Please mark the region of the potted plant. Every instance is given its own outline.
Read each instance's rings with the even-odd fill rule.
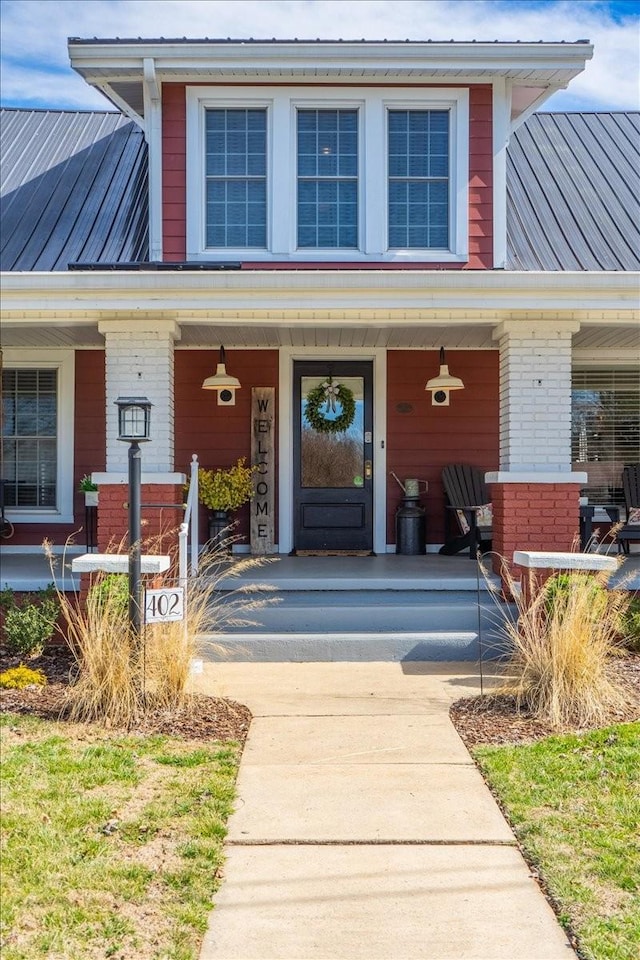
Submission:
[[[89,475],[85,474],[81,480],[79,486],[80,492],[84,493],[85,499],[85,506],[97,506],[98,502],[98,486],[94,483]]]
[[[253,498],[253,475],[255,468],[245,466],[245,458],[240,458],[234,466],[226,469],[200,470],[198,478],[200,502],[211,511],[209,521],[209,539],[216,539],[230,523],[229,514]]]

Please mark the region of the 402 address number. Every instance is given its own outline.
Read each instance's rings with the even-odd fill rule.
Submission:
[[[184,588],[180,587],[169,588],[149,589],[145,590],[145,623],[151,623],[179,621],[184,620]]]

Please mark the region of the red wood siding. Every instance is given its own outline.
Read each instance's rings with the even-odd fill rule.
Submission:
[[[186,115],[185,86],[181,84],[164,84],[162,88],[162,178],[163,212],[163,260],[168,261],[184,261],[186,257]]]
[[[462,378],[466,389],[452,393],[449,407],[432,406],[431,393],[425,390],[426,381],[437,374],[439,366],[438,351],[388,351],[387,449],[387,467],[401,478],[414,477],[429,481],[429,491],[422,501],[426,509],[427,543],[441,543],[444,539],[444,496],[441,479],[442,466],[453,463],[467,463],[488,470],[496,470],[499,458],[499,355],[497,351],[447,351],[447,359],[452,375]],[[387,506],[387,542],[395,543],[395,512],[403,492],[389,475]],[[410,405],[411,410],[405,413],[398,411],[398,405]]]
[[[192,454],[197,453],[201,466],[208,468],[229,467],[240,457],[250,458],[250,428],[251,386],[265,386],[278,387],[278,350],[226,350],[226,370],[239,379],[243,387],[236,393],[236,406],[218,406],[215,392],[202,390],[202,381],[214,373],[218,359],[218,350],[185,351],[177,350],[175,356],[175,469],[188,474]],[[239,526],[235,532],[248,539],[249,528],[249,505],[238,511]],[[201,530],[206,531],[207,514],[203,507],[201,514]]]
[[[11,546],[40,544],[45,537],[57,544],[64,544],[67,538],[75,534],[76,543],[85,543],[84,525],[85,521],[84,496],[76,491],[80,478],[85,474],[105,470],[106,456],[105,392],[105,371],[104,350],[82,350],[75,353],[75,420],[74,427],[74,524],[24,523],[16,524],[14,537],[8,542]]]
[[[389,264],[369,264],[368,269],[493,269],[493,203],[492,184],[493,170],[492,147],[492,89],[490,84],[470,86],[469,195],[469,259],[465,264],[431,263],[403,265]],[[186,257],[186,111],[185,84],[164,84],[163,93],[163,260],[168,261],[184,261]],[[360,263],[302,263],[296,263],[296,269],[350,269],[368,266]],[[246,269],[291,269],[291,262],[252,263],[248,262],[243,265]]]

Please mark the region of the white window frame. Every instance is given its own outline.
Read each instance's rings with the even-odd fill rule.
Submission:
[[[74,445],[75,420],[74,416],[75,368],[75,354],[73,350],[48,350],[45,358],[40,351],[21,350],[5,348],[3,362],[4,369],[57,369],[57,435],[56,508],[5,508],[6,517],[13,523],[74,523],[73,505]]]
[[[320,92],[317,87],[246,87],[239,89],[193,86],[186,90],[186,144],[187,158],[186,195],[187,261],[315,262],[320,261],[409,263],[414,262],[459,263],[468,261],[469,97],[468,88],[434,88],[429,90],[400,87],[396,91],[389,88],[327,87]],[[359,249],[297,249],[296,212],[297,208],[296,121],[297,109],[314,109],[358,108],[359,113],[358,227]],[[205,110],[214,108],[223,109],[235,108],[267,109],[267,251],[256,248],[226,248],[206,249],[205,244]],[[388,245],[388,185],[387,114],[390,109],[447,110],[450,117],[449,225],[450,245],[448,249],[425,249],[389,250]]]

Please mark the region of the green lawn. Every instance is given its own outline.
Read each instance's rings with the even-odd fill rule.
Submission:
[[[160,736],[144,737],[98,732],[95,728],[57,724],[5,713],[0,716],[2,755],[2,809],[0,905],[3,960],[32,960],[54,956],[72,960],[112,957],[184,960],[197,957],[217,882],[226,820],[231,810],[239,755],[238,745],[215,743],[200,745]]]
[[[562,923],[577,936],[581,955],[592,960],[637,960],[640,955],[640,723],[614,726],[580,735],[556,736],[528,745],[473,748],[473,754],[507,814],[529,859],[539,870],[558,908]]]

